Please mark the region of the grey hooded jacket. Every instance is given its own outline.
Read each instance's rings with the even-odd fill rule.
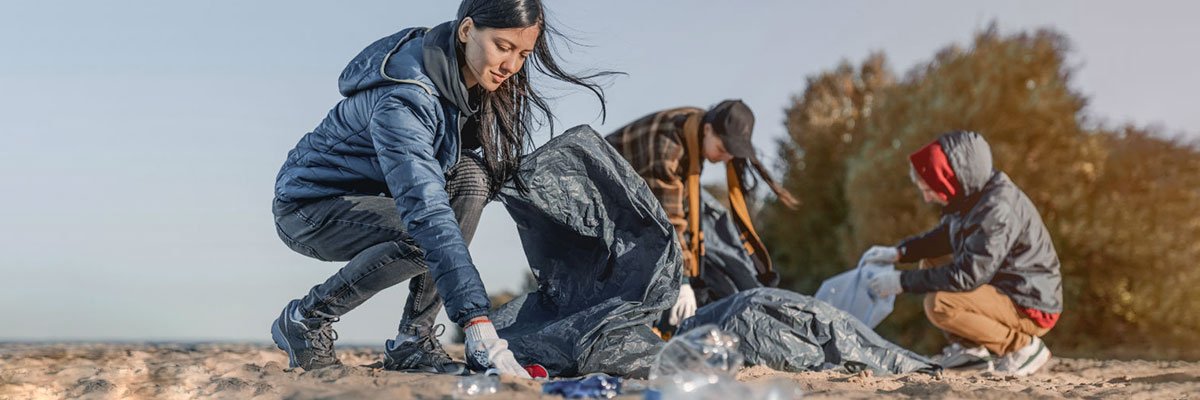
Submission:
[[[901,276],[901,287],[907,292],[919,293],[937,291],[966,292],[988,283],[1009,296],[1019,306],[1051,313],[1061,313],[1063,308],[1060,263],[1049,234],[1034,204],[1004,173],[994,170],[990,148],[982,136],[973,132],[958,132],[947,133],[938,139],[964,192],[955,195],[944,209],[941,223],[930,231],[904,240],[896,247],[903,248],[901,263],[953,254],[953,260],[948,264],[930,269],[904,271]]]

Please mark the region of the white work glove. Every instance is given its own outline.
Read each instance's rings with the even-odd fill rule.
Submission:
[[[875,274],[869,281],[868,284],[871,293],[877,297],[885,297],[897,295],[903,292],[900,280],[901,271],[886,271]]]
[[[694,315],[697,309],[697,304],[693,290],[688,282],[681,285],[677,301],[670,311],[668,321],[671,326],[678,327],[682,321]]]
[[[888,246],[873,246],[861,256],[860,264],[882,264],[889,265],[897,263],[900,255],[897,248]]]
[[[481,322],[471,322],[465,330],[465,354],[468,365],[475,369],[495,368],[499,374],[529,379],[531,378],[527,371],[516,361],[514,355],[507,347],[507,341],[499,338],[493,325],[488,319]]]

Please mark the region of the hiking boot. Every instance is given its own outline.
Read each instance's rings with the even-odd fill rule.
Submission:
[[[332,323],[337,321],[337,318],[305,317],[299,310],[300,300],[292,300],[285,308],[278,319],[272,325],[271,330],[274,343],[288,354],[290,368],[298,367],[310,370],[341,364],[334,351],[333,343],[337,338],[337,334],[332,328]]]
[[[932,359],[946,369],[980,369],[988,371],[992,371],[994,367],[993,358],[987,349],[983,346],[973,347],[965,347],[958,343],[954,343],[945,347],[940,355],[933,356]]]
[[[433,332],[426,330],[418,330],[417,339],[398,343],[390,339],[385,342],[385,349],[383,367],[386,370],[406,372],[423,372],[440,374],[463,375],[468,371],[465,364],[453,360],[442,347],[437,339],[444,330],[444,325],[438,325]]]
[[[1026,346],[1000,358],[997,368],[998,371],[1018,376],[1027,376],[1037,371],[1049,361],[1051,357],[1051,353],[1040,338],[1034,336],[1030,343]]]

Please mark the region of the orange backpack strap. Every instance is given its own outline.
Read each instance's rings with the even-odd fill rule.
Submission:
[[[741,184],[741,178],[732,162],[726,162],[726,169],[730,211],[739,230],[742,243],[748,253],[755,262],[759,282],[767,286],[775,286],[778,282],[778,276],[773,270],[773,264],[766,248],[753,226]]]
[[[703,237],[700,218],[700,179],[702,151],[701,146],[701,120],[704,113],[695,113],[687,118],[684,124],[682,135],[685,142],[688,165],[686,173],[685,184],[688,204],[687,225],[691,236],[688,249],[683,249],[693,254],[694,265],[688,265],[687,276],[692,277],[699,277],[701,261],[704,254]]]

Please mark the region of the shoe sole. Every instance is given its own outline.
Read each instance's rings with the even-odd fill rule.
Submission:
[[[271,331],[273,340],[277,347],[287,353],[289,360],[289,368],[297,368],[299,365],[295,358],[294,353],[289,343],[286,339],[280,327],[280,323],[277,319],[272,325]]]
[[[950,370],[968,370],[981,369],[992,370],[994,359],[990,356],[983,357],[967,354],[958,354],[952,357],[944,357],[935,361],[945,369]]]
[[[462,376],[467,374],[468,370],[464,367],[461,371],[455,372],[444,371],[439,371],[435,368],[430,367],[426,368],[398,369],[385,369],[385,370],[404,373],[425,373],[441,375]]]
[[[389,371],[405,373],[426,373],[442,375],[447,375],[460,376],[465,375],[470,371],[465,366],[456,371],[439,371],[436,367],[426,366],[415,368],[406,368],[402,369],[398,368],[389,368],[387,360],[386,359],[383,363],[382,369]]]
[[[1038,352],[1021,366],[1017,370],[1013,375],[1020,376],[1028,376],[1036,372],[1048,362],[1051,357],[1051,353],[1050,352],[1043,342],[1039,342]]]
[[[944,366],[945,369],[950,370],[981,370],[990,371],[994,370],[993,361],[989,359],[980,359],[953,366]]]

